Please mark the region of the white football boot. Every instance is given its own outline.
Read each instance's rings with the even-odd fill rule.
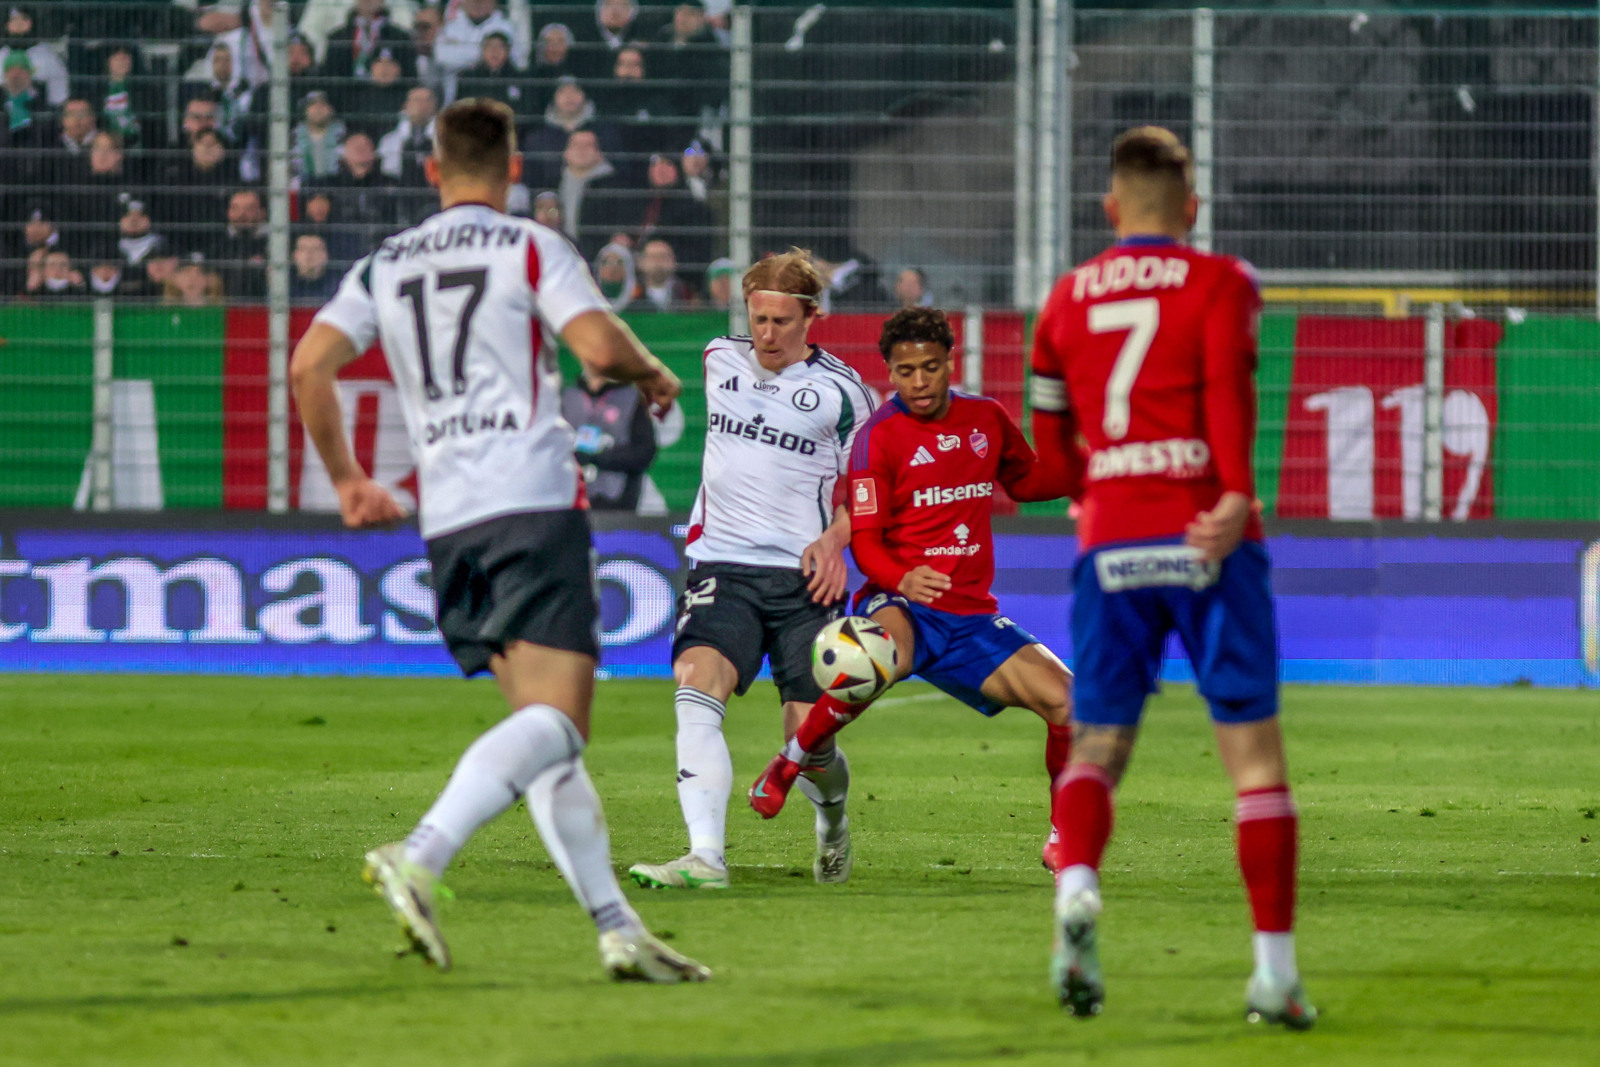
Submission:
[[[451,968],[450,952],[434,920],[434,901],[436,890],[442,888],[431,871],[405,858],[403,842],[396,842],[378,847],[366,854],[363,878],[387,904],[409,943],[409,950],[417,953],[443,973]]]
[[[1078,1017],[1092,1017],[1101,1013],[1104,1000],[1104,983],[1098,952],[1096,926],[1101,910],[1100,896],[1096,890],[1084,888],[1056,906],[1055,935],[1051,964],[1051,980],[1062,1006]]]
[[[629,868],[629,875],[638,886],[648,888],[727,889],[730,883],[727,869],[713,866],[696,854],[690,853],[678,859],[661,864],[636,864]]]
[[[853,856],[849,829],[847,823],[842,829],[842,834],[839,840],[830,844],[819,834],[817,841],[817,851],[813,866],[814,879],[819,884],[837,884],[847,882],[853,869]]]
[[[603,967],[615,981],[639,981],[663,984],[706,981],[712,974],[709,968],[669,948],[658,939],[641,928],[608,931],[599,936],[599,950]]]

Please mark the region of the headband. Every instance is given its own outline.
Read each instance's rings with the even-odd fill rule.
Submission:
[[[751,295],[759,294],[772,295],[783,297],[790,297],[800,301],[817,304],[819,299],[815,296],[796,293],[783,292],[775,290],[765,289],[753,290]]]

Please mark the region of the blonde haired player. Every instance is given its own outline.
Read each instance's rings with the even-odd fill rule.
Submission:
[[[432,565],[439,630],[465,675],[491,671],[513,713],[467,748],[444,790],[407,839],[368,852],[364,874],[386,901],[415,949],[443,971],[452,961],[433,914],[436,884],[448,864],[479,827],[523,798],[552,859],[599,931],[601,963],[614,978],[668,983],[705,980],[711,972],[654,939],[626,901],[611,869],[607,827],[583,761],[598,652],[598,618],[583,481],[573,457],[574,431],[561,417],[557,335],[588,369],[610,379],[634,382],[658,414],[670,408],[680,383],[617,319],[568,241],[540,224],[505,214],[507,193],[520,174],[512,111],[500,102],[466,99],[441,112],[426,176],[439,190],[442,211],[356,262],[294,353],[291,375],[302,418],[338,492],[344,522],[355,528],[398,522],[405,512],[355,463],[335,388],[338,370],[379,339],[403,405],[420,484],[420,526]]]
[[[751,336],[717,338],[704,350],[708,420],[701,487],[691,515],[686,551],[693,564],[681,601],[673,652],[678,793],[689,839],[689,853],[667,863],[634,865],[629,872],[640,885],[664,888],[726,888],[726,820],[734,770],[721,727],[730,695],[746,693],[767,660],[782,704],[785,739],[790,738],[821,693],[811,674],[810,649],[817,631],[838,615],[847,580],[842,552],[850,539],[849,515],[834,493],[848,465],[851,443],[876,406],[876,399],[849,366],[807,340],[825,283],[806,252],[796,249],[754,264],[742,278]],[[850,775],[844,755],[831,742],[812,753],[801,770],[801,787],[815,807],[817,849],[812,870],[818,883],[844,882],[853,864],[845,805]]]

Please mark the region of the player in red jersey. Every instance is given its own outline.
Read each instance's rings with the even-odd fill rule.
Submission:
[[[1040,464],[1020,431],[996,401],[951,390],[953,334],[942,311],[915,307],[900,310],[885,323],[879,343],[897,393],[872,416],[855,440],[850,461],[851,551],[868,582],[856,596],[855,610],[888,629],[898,647],[898,679],[915,673],[987,716],[1009,707],[1028,707],[1047,721],[1046,766],[1052,783],[1063,774],[1070,751],[1070,673],[1055,655],[1003,614],[989,588],[995,575],[990,515],[996,482],[1017,500],[1047,500],[1063,496],[1069,484],[1058,470]],[[779,812],[806,754],[855,719],[869,704],[848,705],[824,693],[793,738],[750,789],[751,806],[766,819]]]
[[[1248,1018],[1305,1030],[1317,1017],[1299,981],[1292,934],[1298,829],[1278,719],[1276,627],[1249,457],[1255,426],[1254,376],[1259,296],[1248,266],[1183,245],[1197,210],[1189,151],[1167,130],[1144,126],[1121,135],[1113,147],[1111,188],[1103,203],[1118,243],[1060,279],[1035,326],[1033,408],[1054,421],[1037,435],[1042,460],[1084,479],[1072,623],[1076,679],[1073,756],[1055,801],[1064,862],[1058,873],[1053,974],[1062,1003],[1079,1016],[1099,1013],[1104,994],[1094,930],[1100,904],[1098,868],[1113,824],[1111,794],[1128,764],[1146,698],[1155,691],[1165,637],[1175,630],[1183,641],[1214,722],[1219,754],[1235,788],[1238,856],[1255,923],[1255,969],[1246,992]]]

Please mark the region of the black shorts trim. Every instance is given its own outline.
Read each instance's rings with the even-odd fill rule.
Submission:
[[[437,624],[450,652],[467,677],[487,670],[491,657],[516,640],[598,658],[600,614],[593,576],[594,561],[588,514],[583,510],[517,513],[492,519],[431,539],[427,544],[437,602]]]
[[[842,614],[843,602],[828,607],[812,602],[806,577],[797,569],[713,562],[696,565],[689,574],[684,593],[679,597],[677,626],[672,655],[675,662],[687,648],[711,647],[733,663],[738,675],[737,695],[745,694],[757,678],[764,658],[769,664],[782,701],[813,703],[822,695],[812,675],[811,646],[819,629]]]

